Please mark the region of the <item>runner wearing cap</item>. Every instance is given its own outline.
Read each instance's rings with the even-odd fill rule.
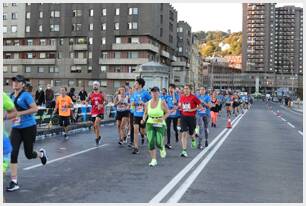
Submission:
[[[160,149],[160,154],[161,158],[165,158],[166,156],[166,150],[164,144],[164,136],[166,128],[166,125],[165,120],[168,116],[169,114],[167,106],[164,100],[160,99],[159,92],[159,88],[154,86],[151,90],[152,99],[146,104],[143,119],[142,118],[141,122],[143,125],[147,118],[146,126],[148,145],[149,152],[151,157],[151,161],[148,165],[153,167],[157,165],[156,152],[155,146]]]
[[[89,103],[90,101],[92,106],[91,111],[92,120],[94,127],[94,131],[96,136],[95,140],[97,147],[99,144],[101,139],[100,130],[100,124],[101,122],[104,118],[104,107],[106,102],[105,101],[105,97],[103,93],[99,90],[100,86],[100,84],[98,81],[94,81],[93,84],[93,92],[89,95],[88,100]]]
[[[36,139],[36,135],[37,131],[35,117],[32,115],[37,112],[38,108],[31,94],[23,90],[26,83],[25,79],[22,75],[18,75],[12,78],[13,83],[12,85],[14,92],[10,96],[15,105],[17,112],[17,116],[13,119],[13,123],[10,138],[12,146],[11,159],[10,170],[11,168],[11,181],[6,189],[11,192],[20,189],[17,180],[17,163],[19,151],[22,142],[23,143],[25,156],[29,159],[33,159],[40,158],[42,164],[45,165],[47,162],[47,155],[45,150],[41,148],[38,152],[33,150],[34,144]]]

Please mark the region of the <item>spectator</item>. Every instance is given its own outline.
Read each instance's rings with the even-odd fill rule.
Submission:
[[[46,108],[53,108],[55,107],[54,92],[52,89],[50,83],[49,85],[48,83],[47,88],[45,92],[46,106]]]
[[[86,92],[84,87],[82,87],[80,92],[79,93],[79,97],[82,102],[86,100],[88,96],[87,92]]]
[[[36,91],[35,100],[35,101],[38,106],[43,106],[41,105],[45,104],[45,95],[42,87],[41,87]]]
[[[72,99],[73,103],[75,103],[77,99],[77,96],[75,94],[75,88],[71,88],[69,93],[68,96]]]

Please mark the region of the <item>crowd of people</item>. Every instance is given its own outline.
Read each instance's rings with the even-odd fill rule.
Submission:
[[[191,139],[191,148],[201,150],[208,146],[209,126],[213,128],[217,127],[219,117],[225,107],[227,119],[233,115],[237,115],[245,110],[250,108],[250,103],[253,99],[248,95],[239,95],[238,92],[233,92],[229,90],[222,91],[208,90],[204,87],[200,87],[197,91],[193,91],[192,85],[186,84],[183,88],[179,88],[174,84],[170,84],[168,88],[163,88],[155,87],[145,90],[145,80],[141,78],[137,78],[133,86],[124,85],[120,87],[114,96],[114,104],[116,108],[116,118],[118,133],[118,143],[121,147],[126,144],[132,148],[132,154],[139,154],[140,150],[140,144],[144,145],[146,141],[151,159],[148,165],[152,167],[157,166],[157,148],[161,158],[166,158],[168,150],[172,149],[172,138],[176,143],[180,142],[181,150],[180,157],[188,157],[188,143]],[[3,93],[4,105],[4,120],[11,120],[13,124],[9,139],[7,133],[4,134],[4,172],[10,164],[11,174],[11,181],[6,191],[14,191],[19,189],[17,178],[17,161],[21,143],[23,142],[25,155],[29,159],[39,159],[44,166],[47,163],[48,159],[46,150],[42,148],[35,152],[34,147],[36,135],[36,122],[33,115],[38,111],[39,92],[38,91],[36,102],[27,89],[26,79],[22,75],[18,75],[12,79],[13,83],[12,88],[14,92],[8,96]],[[83,87],[79,94],[79,99],[91,105],[91,120],[93,127],[95,144],[100,146],[103,137],[100,125],[105,113],[106,95],[101,91],[99,81],[94,81],[92,90],[88,95]],[[60,88],[60,95],[55,98],[54,93],[49,85],[46,91],[48,98],[44,98],[46,105],[54,105],[54,113],[58,113],[60,118],[60,124],[64,130],[64,136],[65,140],[69,140],[68,131],[70,122],[70,118],[73,106],[76,100],[75,89],[68,92],[66,87]]]

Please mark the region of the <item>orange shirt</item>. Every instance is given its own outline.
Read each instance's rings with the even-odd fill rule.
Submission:
[[[64,97],[62,97],[61,95],[57,97],[56,102],[57,107],[59,111],[59,116],[62,116],[67,117],[71,115],[71,109],[69,108],[72,103],[72,99],[67,95]]]

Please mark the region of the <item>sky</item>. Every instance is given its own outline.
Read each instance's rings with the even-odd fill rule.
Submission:
[[[192,28],[192,32],[202,31],[215,31],[217,30],[227,32],[230,28],[231,32],[235,32],[242,31],[242,3],[190,3],[171,3],[178,12],[178,20],[183,20],[188,22]],[[276,6],[293,5],[301,7],[304,5],[301,3],[281,3]]]

